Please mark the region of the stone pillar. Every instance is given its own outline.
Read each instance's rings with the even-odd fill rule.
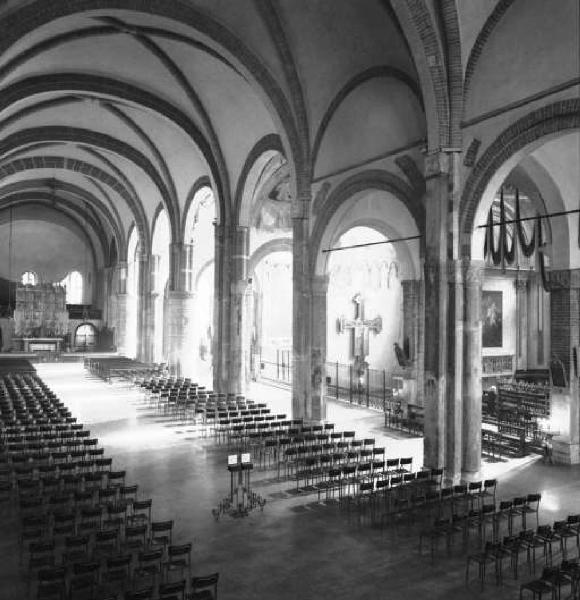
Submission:
[[[115,329],[115,337],[114,342],[119,354],[126,355],[127,325],[127,308],[128,304],[127,287],[127,272],[128,266],[126,262],[119,262],[114,268],[111,277],[106,278],[113,284],[109,290],[109,295],[114,302],[107,302],[108,305],[115,308],[111,315],[110,325]]]
[[[233,232],[230,247],[232,252],[229,262],[231,266],[230,293],[230,329],[228,371],[228,382],[227,391],[234,393],[245,393],[246,379],[249,343],[247,332],[248,330],[246,302],[249,291],[248,277],[247,273],[249,254],[249,232],[247,227],[237,227]]]
[[[293,368],[292,391],[292,417],[297,418],[312,419],[311,388],[312,379],[311,364],[312,337],[312,313],[310,279],[309,226],[309,213],[310,193],[304,193],[294,201],[292,207],[293,229]]]
[[[166,338],[167,360],[170,371],[177,376],[182,376],[184,372],[184,368],[188,350],[187,343],[193,323],[194,315],[193,305],[194,299],[194,294],[185,291],[169,291],[166,302]]]
[[[424,465],[430,468],[445,468],[446,436],[446,415],[448,344],[447,331],[448,327],[447,266],[449,183],[449,158],[441,152],[426,156],[426,195],[424,204],[426,208],[426,221],[429,225],[426,229],[424,270],[425,296],[424,404],[425,408]]]
[[[464,357],[463,428],[462,478],[466,480],[474,480],[479,477],[481,466],[481,417],[482,385],[482,330],[481,307],[482,283],[484,268],[484,261],[470,261],[465,264],[464,277],[465,292]]]
[[[102,312],[102,318],[104,324],[108,323],[112,320],[110,312],[111,310],[111,300],[114,295],[115,291],[113,286],[115,285],[115,267],[105,267],[99,271],[97,278],[97,284],[96,291],[97,297],[96,306],[100,307]]]
[[[516,369],[524,369],[528,368],[528,354],[527,347],[530,331],[528,316],[528,283],[527,279],[521,279],[517,278],[514,282],[516,293],[517,336],[516,361]]]
[[[230,322],[229,299],[229,284],[230,274],[228,258],[229,240],[224,224],[215,224],[214,242],[215,246],[214,254],[215,260],[214,265],[214,316],[212,357],[213,363],[213,388],[217,391],[225,391],[227,387],[227,359],[229,355],[229,336]]]
[[[311,382],[311,419],[319,421],[326,419],[326,346],[327,324],[327,295],[329,280],[328,274],[312,277],[312,315],[313,319],[312,330],[312,341],[311,364],[312,373]]]
[[[411,394],[417,404],[423,406],[423,381],[422,377],[423,371],[422,367],[424,355],[423,352],[423,340],[418,336],[423,335],[423,329],[422,325],[423,315],[422,306],[423,302],[422,295],[422,281],[410,279],[401,281],[403,300],[403,346],[408,345],[409,357],[412,362],[412,377],[414,380]]]
[[[178,376],[183,376],[189,349],[187,343],[191,336],[191,330],[193,326],[194,312],[194,295],[191,291],[191,279],[188,275],[191,269],[188,259],[189,245],[181,243],[171,243],[170,248],[170,284],[171,288],[166,297],[164,324],[165,328],[165,350],[170,371]]]
[[[152,255],[146,252],[139,252],[137,257],[139,272],[139,292],[137,306],[137,356],[138,360],[148,363],[153,362],[153,343],[154,323],[152,286],[152,276],[151,267],[153,263],[152,259]]]

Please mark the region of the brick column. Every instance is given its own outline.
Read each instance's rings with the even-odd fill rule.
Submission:
[[[559,429],[562,434],[553,440],[555,462],[568,464],[580,462],[580,437],[579,384],[578,373],[580,369],[579,359],[580,349],[580,269],[560,270],[550,272],[550,315],[551,355],[562,361],[566,374],[568,386],[564,388],[552,388],[552,411],[551,418],[555,427]]]

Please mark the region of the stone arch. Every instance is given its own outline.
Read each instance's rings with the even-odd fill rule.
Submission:
[[[443,40],[446,48],[447,77],[449,94],[448,146],[454,148],[462,148],[462,138],[461,121],[463,114],[463,69],[462,50],[457,4],[456,0],[443,0],[439,3],[434,3],[440,12],[444,31]]]
[[[194,291],[197,291],[201,277],[202,277],[207,269],[211,266],[215,264],[215,260],[213,259],[209,259],[203,264],[201,266],[196,276],[194,287]]]
[[[165,208],[164,204],[163,203],[159,203],[156,208],[153,214],[151,221],[150,238],[152,242],[153,240],[156,225],[159,218],[162,212]]]
[[[572,99],[554,103],[533,111],[521,118],[502,132],[491,144],[475,165],[465,185],[462,195],[460,209],[460,245],[462,255],[466,258],[471,258],[474,239],[482,237],[475,234],[475,221],[477,213],[488,209],[495,191],[508,173],[528,150],[534,146],[538,147],[552,137],[556,137],[563,132],[580,128],[580,99]]]
[[[465,71],[465,76],[463,88],[463,101],[465,102],[469,94],[473,76],[475,72],[479,59],[481,56],[488,40],[499,23],[507,11],[516,0],[499,0],[480,31],[472,48],[468,59]]]
[[[287,251],[292,253],[293,247],[292,240],[289,238],[282,238],[278,239],[274,239],[264,243],[255,250],[250,257],[248,264],[248,274],[252,275],[260,261],[270,254],[276,252],[280,252]]]
[[[334,247],[340,238],[348,231],[357,227],[365,227],[373,229],[384,236],[388,239],[393,239],[397,237],[397,231],[382,219],[376,219],[362,218],[350,222],[342,227],[337,228],[333,233],[331,245]],[[408,243],[401,243],[397,248],[400,258],[402,279],[417,279],[420,275],[415,267]]]
[[[77,337],[78,333],[81,328],[89,327],[92,330],[95,342],[95,346],[97,343],[98,333],[96,328],[94,324],[88,321],[84,321],[78,325],[75,329],[73,340],[73,344],[76,349],[77,345]]]
[[[118,249],[116,239],[115,237],[111,237],[109,248],[109,256],[108,258],[109,266],[115,266],[118,261]]]
[[[234,216],[234,221],[236,225],[245,226],[249,226],[253,195],[248,189],[248,183],[251,176],[258,176],[258,162],[263,157],[269,157],[274,153],[280,153],[285,159],[285,154],[280,137],[276,134],[269,134],[260,139],[254,146],[249,153],[244,163],[241,173],[239,177],[235,195]]]
[[[210,178],[204,175],[198,178],[191,187],[189,191],[184,205],[182,222],[181,225],[181,239],[185,241],[186,230],[190,211],[195,197],[200,190],[206,187],[213,191]]]
[[[344,181],[331,192],[321,208],[311,237],[311,272],[320,274],[324,271],[321,261],[321,254],[323,237],[331,219],[345,201],[352,196],[359,192],[370,189],[384,190],[394,195],[407,209],[416,228],[420,234],[424,234],[425,211],[420,199],[416,196],[411,188],[400,178],[386,171],[380,170],[369,170],[354,175]],[[421,255],[423,248],[423,241],[421,241]]]
[[[427,132],[428,148],[434,150],[444,147],[449,147],[449,141],[450,107],[446,69],[446,62],[442,50],[440,36],[427,6],[421,2],[412,2],[408,3],[394,3],[392,9],[396,15],[410,47],[420,81],[427,119]]]

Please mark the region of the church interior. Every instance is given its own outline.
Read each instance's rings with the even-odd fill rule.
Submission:
[[[580,598],[580,586],[580,0],[0,0],[0,527],[0,597],[4,600],[304,600]]]

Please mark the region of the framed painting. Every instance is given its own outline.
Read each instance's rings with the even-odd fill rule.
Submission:
[[[501,347],[503,343],[502,327],[503,323],[503,300],[501,291],[482,291],[482,346],[486,348],[495,347]]]

